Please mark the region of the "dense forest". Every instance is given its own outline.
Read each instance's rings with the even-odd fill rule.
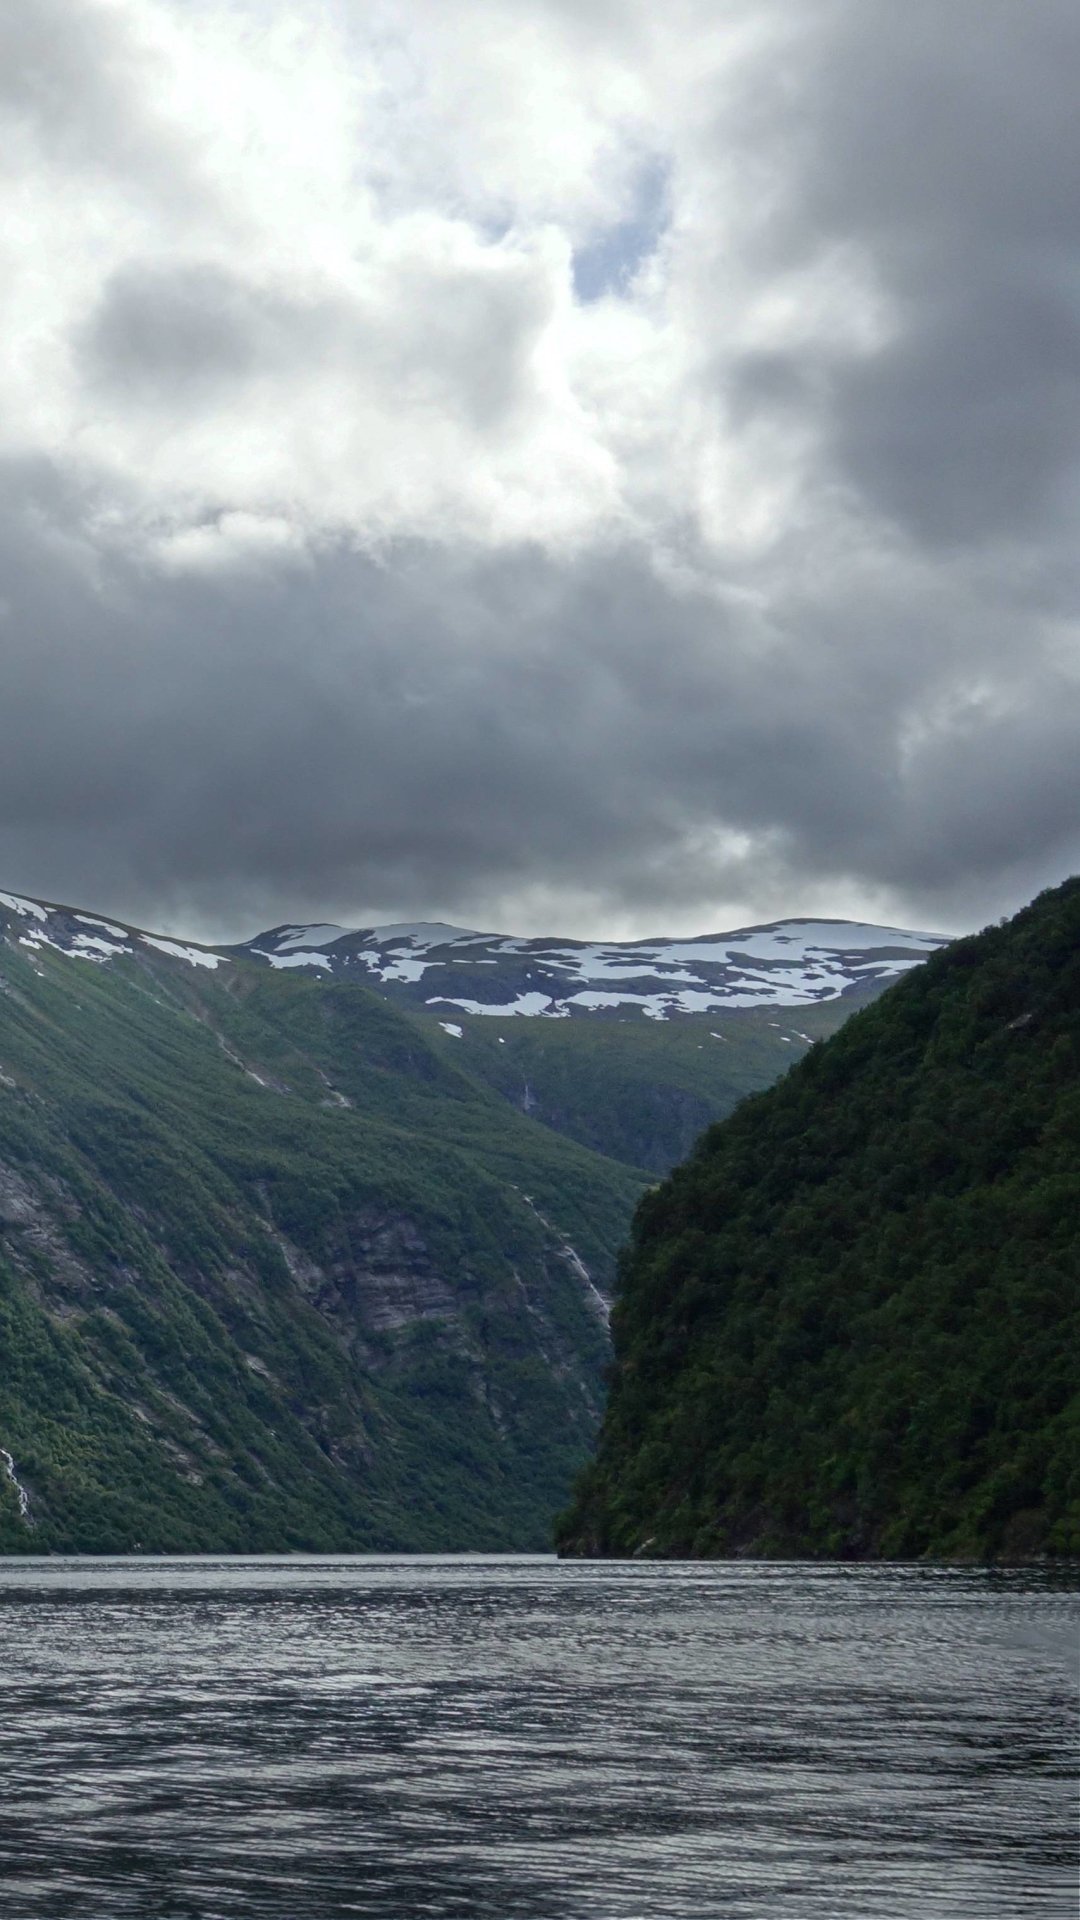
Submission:
[[[803,1058],[785,1079],[706,1132],[689,1160],[641,1201],[621,1272],[611,1393],[597,1453],[559,1527],[560,1550],[571,1553],[988,1559],[1080,1554],[1080,880],[1069,881],[1003,924],[944,949]]]

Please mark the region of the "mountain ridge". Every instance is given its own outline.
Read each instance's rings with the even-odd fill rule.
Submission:
[[[79,957],[103,962],[145,944],[211,970],[237,959],[334,978],[353,977],[406,1004],[489,1017],[580,1018],[622,1012],[658,1020],[735,1008],[812,1005],[840,998],[869,983],[880,986],[947,943],[947,936],[837,919],[797,917],[715,933],[609,942],[487,933],[439,922],[407,922],[349,929],[326,923],[283,923],[240,943],[204,943],[163,936],[79,909],[0,892],[0,906],[27,920],[24,945],[54,945]],[[464,982],[473,988],[472,995],[447,990]]]
[[[563,1019],[639,1017],[664,1023],[695,1014],[754,1007],[795,1007],[838,999],[867,983],[884,984],[943,944],[943,937],[846,921],[805,918],[778,921],[714,934],[608,942],[519,937],[424,922],[356,930],[288,925],[231,950],[258,957],[273,967],[364,977],[399,1002],[443,1011],[448,1017]]]
[[[458,1052],[457,1066],[525,1114],[587,1148],[649,1174],[663,1174],[689,1151],[702,1128],[785,1071],[794,1057],[824,1037],[944,938],[840,920],[794,920],[670,942],[595,943],[483,934],[440,923],[396,923],[352,931],[332,925],[285,923],[244,943],[211,946],[133,927],[77,908],[0,893],[0,918],[10,938],[31,956],[53,950],[100,965],[125,966],[137,958],[169,961],[192,974],[239,982],[250,968],[328,987],[350,983],[423,1023],[425,1034]]]

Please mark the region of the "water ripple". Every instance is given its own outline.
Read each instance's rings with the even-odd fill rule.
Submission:
[[[1062,1920],[1073,1911],[1078,1570],[562,1564],[542,1559],[291,1559],[280,1561],[17,1561],[0,1568],[0,1750],[5,1808],[0,1830],[0,1914],[10,1920],[371,1920],[816,1920]]]

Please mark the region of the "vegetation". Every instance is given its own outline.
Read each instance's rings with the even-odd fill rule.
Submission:
[[[807,1055],[784,1080],[708,1131],[687,1163],[640,1202],[620,1280],[612,1390],[599,1445],[558,1532],[563,1552],[614,1554],[992,1558],[1080,1552],[1080,880],[1044,895],[1013,921],[943,950]]]
[[[459,1070],[425,1022],[391,1008],[358,985],[329,985],[234,962],[213,973],[158,954],[98,965],[0,940],[0,1439],[30,1497],[31,1526],[20,1516],[16,1487],[0,1472],[0,1551],[539,1547],[596,1430],[608,1343],[595,1296],[565,1253],[569,1241],[603,1289],[644,1177],[558,1137]]]
[[[0,1091],[0,1440],[30,1498],[30,1525],[0,1459],[0,1551],[541,1547],[596,1434],[609,1348],[597,1292],[613,1288],[616,1252],[651,1173],[665,1170],[708,1121],[763,1084],[850,1011],[849,999],[798,1011],[747,1010],[670,1022],[458,1018],[459,1039],[428,1010],[398,1003],[360,984],[271,969],[238,956],[211,971],[149,946],[101,966],[25,940],[27,918],[0,907]]]
[[[639,1016],[555,1020],[456,1015],[464,1040],[445,1038],[445,1048],[455,1062],[491,1086],[522,1111],[593,1150],[654,1174],[664,1174],[688,1154],[706,1126],[731,1112],[742,1098],[772,1084],[813,1041],[835,1032],[864,999],[858,993],[804,1007],[721,1010],[656,1023]],[[861,994],[867,998],[881,990],[876,983]]]

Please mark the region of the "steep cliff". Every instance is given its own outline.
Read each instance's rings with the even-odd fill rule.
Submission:
[[[802,1060],[787,1078],[708,1132],[689,1161],[639,1205],[613,1322],[617,1364],[599,1446],[559,1532],[567,1553],[986,1557],[1080,1553],[1080,880],[1044,895],[1013,921],[940,952]]]

